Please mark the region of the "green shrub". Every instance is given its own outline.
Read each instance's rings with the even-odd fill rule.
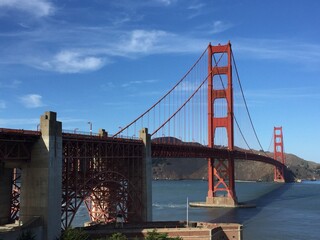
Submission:
[[[76,229],[68,228],[64,230],[60,238],[60,240],[87,240],[89,239],[89,235],[82,231],[83,230]]]
[[[95,239],[93,240],[127,240],[127,237],[121,233],[114,233],[111,237],[107,238],[107,237]]]
[[[35,240],[35,237],[33,233],[31,232],[33,231],[28,230],[27,231],[23,231],[17,239],[18,240]]]
[[[121,233],[114,233],[110,238],[109,236],[108,240],[127,240],[127,237]]]
[[[153,232],[148,232],[146,237],[145,240],[182,240],[182,238],[178,237],[173,237],[175,238],[168,237],[168,234],[166,233],[159,233],[155,230],[151,231]]]

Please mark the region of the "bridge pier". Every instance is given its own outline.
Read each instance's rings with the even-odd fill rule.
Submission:
[[[62,185],[62,124],[56,120],[56,113],[52,112],[45,112],[45,114],[41,116],[40,121],[41,137],[34,145],[31,154],[31,161],[23,166],[21,176],[22,180],[21,185],[20,216],[21,223],[24,223],[30,221],[36,217],[39,217],[43,223],[43,234],[42,239],[53,240],[60,236],[61,228],[61,207]]]
[[[238,204],[235,190],[234,169],[234,165],[232,159],[214,159],[210,158],[208,161],[208,194],[206,198],[206,203],[208,206],[229,207],[234,207]]]
[[[144,151],[142,176],[143,180],[142,195],[143,206],[142,215],[143,220],[147,222],[148,221],[152,221],[152,168],[151,147],[151,137],[149,133],[148,135],[148,130],[147,128],[143,128],[139,133],[140,134],[139,138],[143,141],[144,145]]]
[[[0,225],[2,225],[6,224],[10,222],[11,210],[10,212],[11,206],[11,199],[12,193],[11,195],[12,187],[13,169],[8,168],[4,168],[4,166],[0,166],[0,217]]]
[[[230,42],[225,45],[212,46],[209,43],[208,50],[208,120],[208,146],[213,148],[217,145],[216,132],[220,129],[225,129],[227,140],[227,147],[230,151],[234,149],[234,143],[233,100],[232,69],[231,46]],[[227,206],[233,207],[237,205],[237,200],[235,191],[234,168],[234,160],[231,155],[226,158],[208,158],[208,195],[206,199],[206,205]],[[224,110],[225,114],[219,114],[216,110],[218,107],[217,101],[222,99],[224,99],[227,103]],[[227,85],[221,88],[214,79],[222,79],[223,76],[227,79]],[[217,61],[216,56],[220,54],[225,55],[227,62],[225,63]]]

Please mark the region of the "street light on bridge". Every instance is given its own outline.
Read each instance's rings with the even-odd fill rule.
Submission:
[[[88,123],[90,127],[90,135],[92,135],[92,122],[89,121]]]
[[[74,130],[74,134],[76,134],[76,131],[80,129],[79,128],[75,128]]]

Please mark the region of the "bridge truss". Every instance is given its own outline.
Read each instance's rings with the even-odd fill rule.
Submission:
[[[115,221],[117,214],[121,214],[125,221],[135,222],[139,222],[143,221],[142,213],[144,204],[142,199],[143,191],[142,166],[143,152],[143,145],[141,141],[124,139],[102,138],[97,138],[85,136],[64,135],[63,140],[63,170],[62,219],[63,227],[69,227],[80,207],[84,202],[88,210],[92,222],[111,222]]]

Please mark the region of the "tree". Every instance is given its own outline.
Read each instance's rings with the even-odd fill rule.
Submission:
[[[180,237],[173,237],[172,239],[170,236],[169,238],[167,233],[159,233],[155,230],[151,231],[153,232],[148,232],[146,237],[145,240],[182,240],[182,238]]]
[[[89,235],[81,230],[77,229],[68,228],[66,229],[65,229],[60,238],[60,240],[87,240],[89,239]]]
[[[34,240],[35,238],[34,234],[29,230],[25,231],[23,231],[17,239],[18,240]]]
[[[114,233],[110,238],[109,236],[108,240],[127,240],[127,237],[121,233]]]

